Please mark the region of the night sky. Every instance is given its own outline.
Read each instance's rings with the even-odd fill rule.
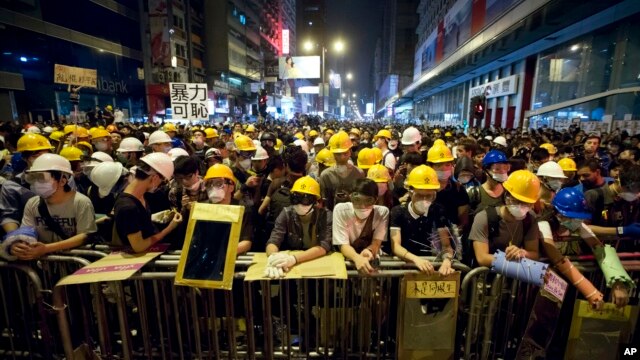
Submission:
[[[382,7],[384,0],[327,0],[327,22],[326,32],[327,42],[331,43],[336,39],[342,39],[346,46],[346,51],[336,59],[334,54],[328,54],[327,65],[332,69],[342,74],[343,90],[351,93],[356,92],[359,100],[365,91],[368,98],[365,102],[372,101],[373,87],[370,76],[376,42],[382,31]],[[350,71],[353,75],[353,81],[347,82],[345,74]],[[365,108],[361,105],[361,110]]]

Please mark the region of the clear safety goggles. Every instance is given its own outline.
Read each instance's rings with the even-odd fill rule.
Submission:
[[[249,158],[254,157],[256,152],[254,151],[238,151],[238,156],[242,158]]]
[[[53,179],[52,175],[48,172],[29,172],[31,173],[26,173],[24,177],[25,181],[30,184],[33,184],[37,182],[49,182]]]
[[[224,185],[229,184],[229,180],[228,180],[224,178],[213,178],[215,179],[210,179],[206,180],[205,186],[207,189],[214,188],[219,189],[224,187]]]

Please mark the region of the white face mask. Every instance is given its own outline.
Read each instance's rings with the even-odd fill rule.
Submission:
[[[466,184],[470,182],[471,181],[473,177],[471,176],[460,176],[459,178],[458,176],[458,181],[462,184]]]
[[[197,147],[202,147],[204,145],[204,141],[202,139],[198,138],[196,139],[194,139],[193,144]]]
[[[388,190],[388,184],[386,183],[377,183],[378,189],[378,196],[383,196]]]
[[[225,189],[223,188],[214,188],[207,190],[208,197],[211,203],[216,204],[220,202],[224,199],[225,195]]]
[[[525,205],[507,205],[507,208],[510,213],[518,220],[523,220],[526,216],[530,209],[530,207]]]
[[[107,142],[104,142],[100,141],[95,144],[96,149],[99,151],[105,152],[108,148],[109,146]]]
[[[293,205],[293,208],[297,215],[302,216],[304,216],[310,214],[313,210],[313,206],[311,205],[295,204],[297,205]]]
[[[507,180],[508,176],[508,174],[501,174],[490,172],[491,176],[493,180],[499,183],[502,183]]]
[[[445,170],[443,171],[436,171],[437,176],[439,181],[443,181],[448,180],[451,176],[452,171],[450,170]]]
[[[421,200],[413,203],[414,209],[415,210],[420,214],[418,215],[422,215],[426,216],[428,212],[431,202],[430,202],[426,200]]]
[[[55,189],[53,181],[43,182],[38,181],[31,185],[31,189],[34,193],[43,198],[46,199],[50,197],[55,193],[56,189]]]
[[[631,192],[621,192],[619,195],[619,197],[628,202],[630,202],[634,201],[638,198],[638,194]]]
[[[239,164],[242,169],[247,170],[251,168],[251,159],[244,159],[240,161]]]
[[[562,180],[558,179],[550,179],[552,180],[547,180],[546,182],[549,188],[553,190],[553,191],[557,191],[561,188],[563,183]]]
[[[169,152],[172,148],[172,146],[170,145],[166,145],[168,146],[164,146],[162,149],[162,152],[166,153],[170,153]]]
[[[396,140],[391,140],[388,145],[388,148],[391,150],[393,150],[397,149],[398,143],[398,141]]]
[[[336,169],[339,175],[343,176],[347,174],[348,172],[348,166],[346,165],[336,165]]]
[[[361,220],[363,220],[369,217],[369,216],[373,210],[372,208],[362,209],[355,209],[354,207],[354,212],[357,218]]]

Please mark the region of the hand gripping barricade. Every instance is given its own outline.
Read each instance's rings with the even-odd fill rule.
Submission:
[[[37,242],[37,233],[35,228],[31,227],[21,227],[7,234],[4,238],[0,244],[0,257],[10,261],[18,260],[16,259],[18,258],[10,253],[11,246],[17,242],[24,242],[28,244],[32,244]]]

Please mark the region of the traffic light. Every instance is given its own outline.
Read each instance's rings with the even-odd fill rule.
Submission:
[[[260,114],[263,118],[267,116],[267,94],[266,90],[262,89],[260,93],[258,99],[258,110]]]

